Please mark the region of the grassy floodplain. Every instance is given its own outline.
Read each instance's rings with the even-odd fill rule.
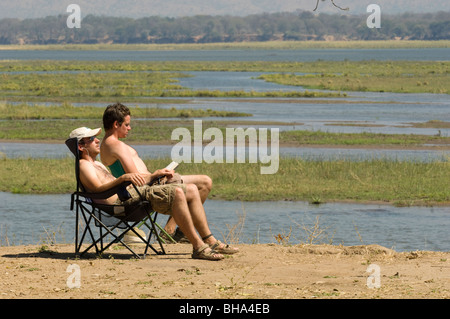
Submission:
[[[205,164],[183,164],[178,171],[182,174],[206,174],[212,177],[214,185],[210,198],[219,199],[251,201],[272,200],[297,200],[317,203],[334,201],[381,202],[397,205],[433,205],[450,203],[450,193],[447,186],[450,175],[449,164],[445,162],[419,163],[378,160],[359,161],[308,161],[297,159],[281,158],[279,171],[272,175],[260,175],[260,164]],[[62,159],[0,159],[0,191],[19,193],[70,193],[75,189],[73,156]],[[145,160],[147,166],[154,169],[164,167],[171,159]]]
[[[82,100],[99,101],[107,99],[125,99],[144,102],[154,97],[242,97],[246,98],[257,97],[346,97],[341,91],[362,91],[420,93],[434,93],[449,94],[450,82],[450,61],[326,61],[304,62],[156,62],[124,62],[42,61],[2,61],[0,65],[1,78],[0,87],[0,98],[15,101],[51,100],[58,101],[78,101]],[[316,89],[331,90],[336,92],[299,91],[295,90],[287,92],[276,91],[266,92],[242,91],[194,90],[184,88],[177,84],[179,78],[188,76],[182,71],[235,71],[276,72],[276,74],[262,74],[259,79],[281,84]]]
[[[333,62],[325,61],[307,62],[166,62],[0,61],[0,96],[1,104],[0,139],[7,140],[45,141],[63,143],[68,129],[80,126],[101,127],[101,108],[87,106],[75,107],[71,103],[80,102],[84,103],[95,102],[109,104],[119,100],[125,103],[177,103],[177,97],[239,97],[290,98],[345,97],[339,90],[372,91],[397,91],[399,86],[391,83],[401,83],[400,92],[448,93],[449,81],[449,62],[389,61]],[[250,200],[303,200],[313,202],[342,201],[375,201],[405,205],[450,204],[448,162],[419,163],[378,160],[356,161],[306,161],[282,157],[279,171],[273,175],[260,175],[260,164],[185,164],[180,167],[180,172],[209,174],[215,182],[211,198]],[[0,156],[0,191],[19,193],[68,193],[74,190],[73,159],[11,159]],[[307,77],[306,86],[337,90],[331,93],[301,92],[244,92],[196,91],[180,87],[177,79],[186,76],[185,71],[239,71],[272,72],[277,74],[263,79],[297,86],[298,77]],[[78,46],[0,47],[0,50],[11,49],[115,50],[248,49],[374,48],[449,47],[450,41],[426,42],[375,41],[371,42],[295,43],[254,43],[195,45]],[[215,113],[210,110],[166,110],[156,107],[147,109],[133,109],[133,133],[126,141],[130,143],[171,143],[170,134],[175,127],[191,128],[192,122],[184,118],[207,116],[249,116],[249,114]],[[280,142],[292,145],[327,145],[388,146],[401,147],[437,144],[449,146],[449,137],[406,135],[369,134],[341,134],[318,132],[290,131],[280,134]],[[224,128],[237,123],[231,121],[203,122],[204,129],[211,126]],[[164,167],[170,159],[147,160],[148,167]],[[444,127],[449,123],[435,121],[422,124]],[[170,121],[160,120],[154,121],[156,117],[176,117],[180,119]],[[338,81],[342,80],[347,83],[355,80],[356,84],[345,87]],[[31,102],[45,102],[46,106],[25,104]],[[370,79],[380,78],[372,86]]]
[[[315,62],[316,70],[325,70],[320,72],[310,72],[311,70],[306,71],[301,74],[288,73],[276,74],[263,74],[259,78],[267,81],[285,85],[300,86],[311,89],[315,89],[341,91],[360,91],[410,93],[431,93],[450,94],[450,62],[425,62],[405,61],[397,62],[371,61],[355,62],[346,61],[338,63],[326,62]]]
[[[13,62],[0,62],[0,72],[5,71],[1,74],[0,91],[0,98],[9,101],[45,101],[66,102],[69,98],[71,102],[92,101],[98,101],[124,99],[131,101],[144,103],[149,102],[156,102],[155,98],[192,97],[341,97],[340,93],[335,93],[299,91],[281,92],[282,91],[262,92],[236,90],[230,91],[208,90],[193,90],[177,85],[178,79],[188,75],[176,72],[164,72],[153,69],[164,69],[163,65],[152,66],[139,63],[130,63],[130,67],[115,63],[94,63],[86,68],[86,64],[80,67],[80,62],[60,63],[46,62],[53,66],[46,67],[45,62],[36,62],[32,64],[15,66]],[[194,70],[200,66],[191,66]]]
[[[62,143],[61,136],[66,136],[68,128],[84,126],[93,127],[102,127],[101,120],[104,108],[83,106],[77,107],[68,104],[57,106],[34,105],[22,104],[14,105],[8,104],[0,105],[0,127],[0,140],[42,141]],[[250,116],[250,114],[234,112],[208,110],[148,108],[130,107],[133,120],[131,124],[132,132],[126,142],[142,144],[164,144],[169,145],[177,142],[171,139],[172,131],[179,127],[187,128],[191,133],[193,139],[194,132],[192,117],[223,117],[230,118],[217,121],[206,120],[201,122],[204,130],[211,127],[219,128],[225,137],[227,127],[259,125],[272,126],[288,125],[290,123],[246,121],[241,119],[237,121],[231,118]],[[362,133],[337,133],[314,131],[292,130],[294,131],[281,131],[279,139],[281,144],[293,146],[312,145],[356,146],[401,147],[420,147],[431,144],[446,147],[450,146],[450,137],[440,136],[400,134]],[[432,127],[448,127],[449,122],[431,121],[427,123],[417,123],[413,124]],[[163,119],[153,120],[155,118],[165,118],[172,118],[168,120]]]
[[[93,106],[75,106],[69,103],[44,105],[42,104],[4,104],[0,103],[0,119],[7,120],[27,120],[50,119],[56,120],[59,119],[82,119],[89,120],[93,119],[97,121],[102,118],[104,108]],[[209,109],[205,110],[201,109],[177,109],[174,107],[170,108],[150,107],[142,108],[138,106],[128,106],[134,117],[143,119],[160,118],[179,118],[202,117],[242,117],[251,116],[251,114],[231,111],[218,111]]]

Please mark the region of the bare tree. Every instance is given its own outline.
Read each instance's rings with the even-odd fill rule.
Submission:
[[[334,0],[331,0],[332,4],[336,7],[342,10],[349,10],[348,6],[347,8],[342,8],[339,6],[335,4]],[[313,11],[316,11],[317,7],[318,9],[319,2],[320,0],[317,0],[316,6]],[[324,1],[326,0],[321,0],[323,1]]]

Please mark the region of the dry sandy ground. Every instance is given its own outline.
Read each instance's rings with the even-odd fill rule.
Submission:
[[[237,245],[242,252],[216,262],[190,259],[191,246],[184,244],[166,245],[166,255],[149,255],[144,259],[131,258],[130,252],[122,247],[112,249],[100,259],[91,253],[82,258],[75,258],[73,245],[44,246],[22,246],[0,247],[0,298],[5,299],[131,299],[304,299],[365,299],[370,298],[391,299],[395,298],[436,299],[450,298],[450,252],[396,252],[380,246],[353,246],[309,245],[285,246],[272,244],[250,245]]]

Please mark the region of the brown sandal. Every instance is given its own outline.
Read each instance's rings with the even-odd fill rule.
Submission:
[[[223,256],[212,249],[210,248],[208,244],[205,244],[198,249],[193,251],[192,256],[193,259],[200,259],[207,260],[216,261],[220,260],[224,258]]]
[[[222,247],[218,247],[223,244],[222,243],[220,240],[217,240],[214,244],[210,246],[211,249],[221,254],[234,254],[240,251],[239,250],[239,249],[231,247],[230,245],[226,244],[226,245]]]

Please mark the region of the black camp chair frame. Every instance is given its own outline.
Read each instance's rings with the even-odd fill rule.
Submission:
[[[130,251],[136,258],[142,258],[133,249],[122,240],[126,232],[131,231],[146,244],[145,250],[142,256],[144,259],[150,247],[157,255],[165,254],[164,246],[157,235],[156,238],[159,244],[161,250],[157,250],[150,242],[156,231],[155,221],[157,217],[157,213],[152,211],[149,203],[142,199],[137,206],[133,208],[132,212],[123,217],[114,216],[111,212],[118,208],[123,207],[122,205],[102,205],[93,203],[93,199],[105,198],[99,194],[95,194],[80,192],[76,192],[72,194],[71,205],[71,210],[75,209],[76,216],[75,237],[75,251],[76,255],[82,256],[94,247],[97,254],[100,255],[112,245],[115,243],[120,243]],[[134,228],[138,225],[144,225],[151,231],[147,239],[143,238]],[[92,243],[81,252],[81,248],[87,235],[91,238]],[[93,225],[98,228],[99,234],[96,238],[91,227]],[[104,239],[109,235],[114,239],[105,245]],[[112,225],[107,224],[104,219],[115,219]],[[123,230],[117,236],[113,231],[117,229]],[[145,217],[142,219],[135,219],[133,215]],[[81,229],[80,221],[84,221],[84,229]]]
[[[157,255],[166,254],[163,245],[162,240],[158,234],[156,228],[162,229],[156,222],[158,213],[152,210],[151,205],[148,201],[143,198],[137,187],[133,185],[141,200],[136,204],[132,206],[99,204],[94,201],[97,200],[106,199],[116,194],[122,197],[126,187],[132,185],[131,182],[127,182],[101,193],[87,193],[80,181],[79,174],[79,161],[78,142],[76,138],[67,139],[65,143],[75,156],[75,171],[77,184],[76,190],[71,196],[71,202],[70,209],[75,211],[76,216],[75,235],[75,254],[80,257],[90,250],[95,247],[96,252],[99,256],[114,243],[120,243],[130,251],[136,258],[145,258],[150,247]],[[131,230],[145,245],[145,250],[142,256],[138,254],[128,245],[122,240],[125,234]],[[140,228],[144,225],[151,231],[145,240],[134,228],[139,225]],[[86,239],[87,234],[93,242],[81,252],[81,248]],[[155,236],[161,250],[158,250],[150,243],[153,236]],[[105,245],[104,240],[110,234],[114,239]],[[97,227],[100,236],[95,236],[91,227]],[[114,230],[122,230],[118,235],[114,234]],[[111,224],[106,222],[108,219],[113,221]],[[84,226],[80,225],[80,221],[84,221]],[[115,214],[118,210],[121,214]]]

